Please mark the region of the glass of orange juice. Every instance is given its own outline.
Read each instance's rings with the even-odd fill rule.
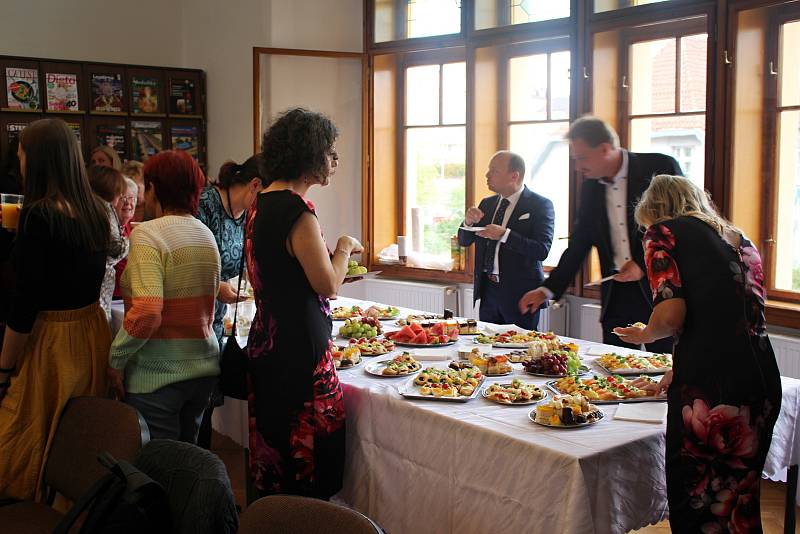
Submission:
[[[0,194],[0,208],[2,211],[2,228],[9,230],[16,230],[18,226],[19,216],[22,206],[24,197],[21,195],[2,193],[4,194]]]

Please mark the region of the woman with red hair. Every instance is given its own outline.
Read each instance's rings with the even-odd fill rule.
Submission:
[[[219,347],[212,326],[220,273],[220,260],[214,236],[203,223],[196,219],[200,192],[205,182],[205,177],[195,161],[186,152],[166,151],[149,158],[144,168],[145,204],[150,220],[139,225],[131,234],[127,267],[122,276],[121,283],[126,312],[123,324],[111,347],[109,379],[118,396],[137,409],[148,423],[151,437],[195,442],[201,418],[219,373]]]

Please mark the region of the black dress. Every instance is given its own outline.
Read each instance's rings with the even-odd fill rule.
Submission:
[[[684,298],[687,318],[674,346],[674,378],[669,390],[666,447],[666,474],[671,527],[674,532],[761,532],[759,484],[781,402],[780,376],[772,348],[765,330],[763,274],[761,259],[755,247],[743,235],[738,249],[729,244],[709,225],[694,217],[682,217],[651,226],[645,236],[645,258],[655,306],[669,298]]]
[[[317,294],[311,286],[299,261],[288,253],[286,244],[290,231],[301,215],[307,212],[314,214],[313,205],[291,191],[276,191],[259,194],[255,208],[249,212],[245,241],[245,251],[249,276],[255,292],[256,312],[249,334],[247,350],[250,361],[249,425],[250,465],[256,488],[263,494],[288,493],[327,498],[341,489],[344,466],[345,436],[345,419],[342,392],[331,354],[331,320],[328,300]]]

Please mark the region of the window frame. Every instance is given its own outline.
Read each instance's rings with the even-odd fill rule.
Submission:
[[[765,195],[767,200],[765,208],[762,212],[762,241],[758,247],[761,253],[764,268],[765,288],[768,298],[800,304],[800,291],[779,289],[775,286],[777,247],[777,192],[779,187],[778,158],[779,115],[784,111],[800,111],[800,104],[780,107],[778,99],[780,76],[770,74],[769,63],[778,68],[780,57],[780,42],[782,27],[786,23],[800,21],[800,3],[774,6],[770,9],[767,35],[769,36],[765,46],[764,99],[764,126],[763,163],[764,167],[763,184]]]

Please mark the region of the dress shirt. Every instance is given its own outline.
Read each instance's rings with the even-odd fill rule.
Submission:
[[[606,186],[606,204],[610,230],[610,235],[615,267],[619,270],[623,264],[631,259],[631,253],[627,221],[627,195],[628,181],[627,177],[629,162],[628,152],[622,149],[622,163],[619,170],[615,176],[609,180],[599,181]]]
[[[503,235],[497,242],[497,249],[495,254],[492,272],[491,274],[499,276],[499,260],[500,246],[506,242],[510,233],[510,229],[507,228],[509,221],[523,190],[522,185],[516,192],[507,197],[502,197],[493,213],[491,220],[493,220],[503,198],[506,198],[510,202],[506,209],[501,226],[506,229]]]

